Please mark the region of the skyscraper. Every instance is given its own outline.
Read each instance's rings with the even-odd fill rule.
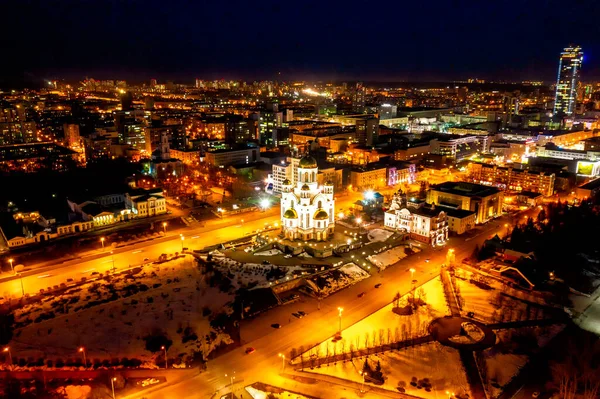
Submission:
[[[563,50],[560,57],[559,64],[554,107],[554,114],[561,113],[568,114],[572,114],[575,107],[577,88],[579,81],[579,75],[581,66],[583,59],[583,53],[581,47],[571,45]]]

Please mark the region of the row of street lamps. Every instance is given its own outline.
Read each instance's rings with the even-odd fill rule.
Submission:
[[[100,241],[102,245],[102,250],[106,249],[105,248],[105,237],[101,237],[100,240]],[[162,223],[163,231],[166,235],[166,228],[168,225],[167,221]],[[11,267],[12,265],[12,259],[8,260],[11,261]]]

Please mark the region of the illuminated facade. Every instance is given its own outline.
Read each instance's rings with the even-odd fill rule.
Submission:
[[[476,223],[484,223],[491,219],[502,215],[503,192],[496,188],[483,185],[465,182],[453,183],[455,182],[446,182],[441,184],[432,186],[428,192],[427,199],[427,203],[436,204],[456,209],[469,210],[475,212],[476,218]]]
[[[469,166],[469,173],[474,182],[484,185],[491,185],[504,190],[519,191],[527,191],[539,193],[545,196],[551,196],[554,192],[555,174],[531,171],[526,169],[519,169],[511,167],[503,167],[478,163],[471,163]]]
[[[442,245],[448,240],[448,222],[446,212],[433,206],[428,206],[424,203],[407,203],[406,194],[400,191],[394,195],[389,210],[384,213],[384,225],[390,229],[404,231],[409,233],[411,238],[434,246],[438,245]]]
[[[583,59],[583,53],[581,47],[577,46],[569,46],[563,50],[560,57],[559,64],[555,95],[554,114],[563,113],[568,115],[572,114],[576,103],[577,88],[579,81],[580,70]]]
[[[295,187],[290,179],[285,179],[282,186],[281,215],[282,233],[287,240],[313,240],[322,241],[327,239],[333,235],[335,210],[333,193],[335,188],[332,182],[327,182],[320,188],[317,180],[318,168],[316,160],[308,155],[299,160],[297,171],[298,180]]]

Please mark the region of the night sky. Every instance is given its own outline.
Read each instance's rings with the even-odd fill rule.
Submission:
[[[0,83],[25,77],[29,80],[57,78],[78,79],[88,76],[96,78],[121,78],[140,81],[152,78],[190,83],[196,77],[207,79],[280,79],[395,81],[440,81],[473,77],[514,80],[533,79],[555,80],[559,52],[570,43],[579,43],[585,51],[582,80],[600,79],[600,1],[553,0],[405,1],[240,1],[234,0],[160,1],[156,0],[134,1],[10,1],[0,1],[0,27],[2,55],[0,65]]]

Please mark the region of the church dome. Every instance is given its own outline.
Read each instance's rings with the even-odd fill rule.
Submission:
[[[282,185],[292,185],[292,182],[288,179],[286,177],[282,183]]]
[[[283,217],[287,219],[297,219],[298,217],[297,212],[293,209],[289,209],[284,213]]]
[[[310,189],[310,187],[306,184],[304,184],[301,188],[302,191],[309,191]]]
[[[329,180],[324,184],[327,186],[332,186],[335,184],[330,180]]]
[[[313,168],[317,168],[317,161],[312,157],[308,155],[302,157],[299,162],[299,167],[308,169]]]
[[[324,220],[328,219],[328,214],[324,209],[320,208],[315,213],[313,217],[313,219],[318,220]]]

